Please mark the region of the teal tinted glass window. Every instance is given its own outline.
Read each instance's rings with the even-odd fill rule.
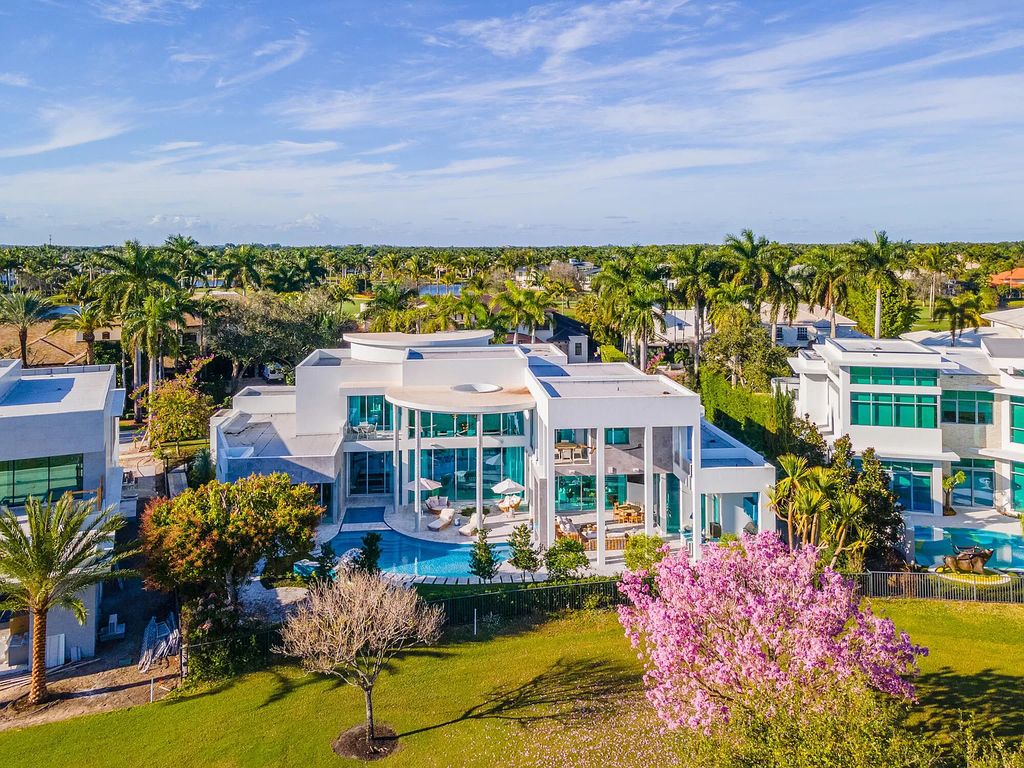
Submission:
[[[629,443],[629,428],[609,428],[605,430],[605,440],[607,445],[624,445]]]
[[[871,384],[871,369],[867,367],[850,367],[850,380],[851,384],[855,384],[864,385]]]

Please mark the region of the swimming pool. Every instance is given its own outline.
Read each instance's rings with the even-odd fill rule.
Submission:
[[[381,548],[380,567],[384,571],[402,574],[457,578],[470,577],[469,567],[472,544],[454,544],[422,540],[407,536],[392,530],[381,530]],[[339,555],[352,548],[360,548],[365,531],[348,531],[339,533],[330,542],[335,552]],[[499,560],[507,559],[509,551],[507,545],[500,543],[496,545]]]
[[[914,526],[915,558],[918,564],[926,566],[942,565],[943,557],[954,553],[953,545],[961,547],[978,546],[994,550],[992,558],[988,562],[988,566],[1003,569],[1024,570],[1024,536],[967,528],[942,528],[926,526]]]

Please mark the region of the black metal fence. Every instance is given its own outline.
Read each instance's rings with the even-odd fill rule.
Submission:
[[[466,625],[489,618],[510,619],[562,611],[606,607],[623,603],[623,598],[618,589],[616,579],[602,579],[576,583],[549,585],[432,600],[430,604],[443,606],[446,626]]]
[[[884,598],[906,598],[1024,604],[1024,579],[1014,573],[977,575],[965,573],[951,574],[940,574],[924,572],[869,572],[855,576],[865,597]]]

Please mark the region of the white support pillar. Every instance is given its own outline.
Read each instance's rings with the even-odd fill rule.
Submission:
[[[759,533],[775,529],[774,515],[768,515],[767,498],[767,494],[763,491],[757,491],[758,527]],[[771,525],[769,525],[767,518],[772,517]]]
[[[420,531],[420,520],[422,512],[420,485],[422,464],[421,459],[421,411],[417,408],[414,412],[414,438],[413,467],[415,488],[414,499],[415,530]]]
[[[392,424],[394,433],[393,442],[393,466],[392,470],[393,480],[393,508],[396,513],[399,510],[401,502],[401,486],[403,473],[400,471],[401,463],[401,455],[400,442],[403,408],[399,406],[392,406],[393,410],[393,415]]]
[[[644,444],[643,448],[644,466],[644,532],[648,535],[654,535],[654,511],[653,462],[653,426],[645,426],[644,431]]]
[[[595,430],[596,459],[595,463],[596,481],[597,540],[597,564],[602,567],[605,563],[606,554],[606,452],[604,428],[598,426]]]
[[[692,551],[691,558],[694,563],[701,558],[701,538],[703,534],[703,521],[701,513],[701,498],[702,490],[700,482],[701,452],[701,424],[699,418],[697,423],[691,428],[691,484]]]
[[[546,484],[543,508],[543,522],[545,534],[544,546],[550,547],[555,541],[555,472],[554,449],[554,431],[549,429],[546,434],[537,439],[543,440]]]
[[[668,530],[667,488],[668,482],[668,474],[662,473],[658,473],[658,501],[659,519],[660,519],[663,533],[667,534]]]
[[[483,525],[483,417],[482,413],[476,415],[476,501],[476,513],[475,517],[477,529],[482,529]]]

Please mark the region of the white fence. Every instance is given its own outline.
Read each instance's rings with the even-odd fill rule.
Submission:
[[[941,574],[921,572],[904,573],[900,572],[869,572],[855,576],[865,597],[926,599],[1024,604],[1024,579],[1012,573],[979,576],[972,574]]]

